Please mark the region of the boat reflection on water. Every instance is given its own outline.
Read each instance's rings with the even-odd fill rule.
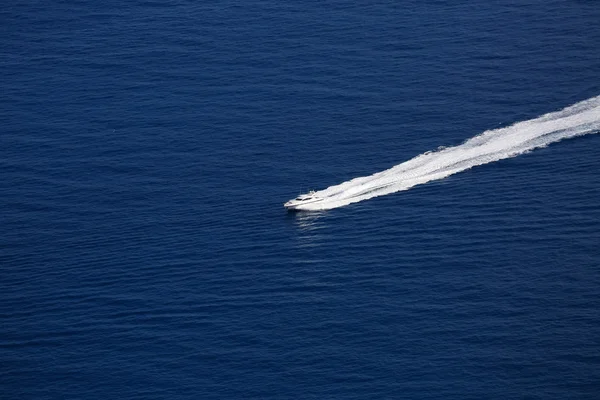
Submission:
[[[300,211],[292,213],[286,213],[288,221],[294,224],[296,229],[295,238],[296,245],[301,248],[306,248],[317,247],[321,245],[325,236],[322,230],[327,227],[326,218],[322,218],[327,213],[324,211]]]
[[[318,221],[326,214],[324,211],[308,211],[310,212],[302,211],[291,214],[295,219],[296,224],[301,230],[306,231],[310,231],[319,229],[323,227],[323,223]]]

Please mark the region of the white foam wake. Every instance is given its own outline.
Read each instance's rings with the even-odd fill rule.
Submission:
[[[575,104],[559,111],[543,115],[534,119],[517,123],[507,127],[486,131],[455,147],[441,148],[436,151],[427,152],[387,170],[369,176],[355,178],[349,181],[315,192],[323,200],[316,203],[308,204],[298,208],[305,210],[323,210],[336,208],[375,197],[409,189],[417,185],[443,178],[476,166],[516,156],[561,140],[600,132],[600,95]]]

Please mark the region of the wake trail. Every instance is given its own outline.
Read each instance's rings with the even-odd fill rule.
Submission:
[[[406,190],[418,185],[444,178],[473,167],[520,155],[562,140],[579,136],[600,132],[600,95],[577,103],[556,112],[549,113],[533,119],[516,123],[507,127],[486,131],[457,146],[444,148],[424,153],[389,169],[369,176],[356,178],[316,192],[323,200],[313,204],[307,204],[298,208],[305,210],[324,210],[336,208],[375,197]]]

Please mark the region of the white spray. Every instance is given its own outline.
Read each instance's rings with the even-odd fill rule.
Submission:
[[[356,178],[315,193],[324,200],[298,207],[303,210],[323,210],[336,208],[375,197],[409,189],[417,185],[444,178],[476,166],[516,156],[561,140],[600,132],[600,95],[575,104],[559,111],[543,115],[534,119],[517,123],[508,127],[486,131],[455,147],[442,148],[436,151],[427,152],[387,170],[369,176]]]

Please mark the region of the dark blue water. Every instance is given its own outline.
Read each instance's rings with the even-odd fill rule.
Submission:
[[[16,1],[0,8],[0,399],[599,399],[600,390],[600,135],[587,135],[397,193],[321,213],[285,213],[283,202],[310,188],[322,188],[386,169],[441,145],[456,145],[486,130],[526,120],[600,94],[600,5],[595,1],[312,1],[298,2],[267,0],[200,2],[171,0],[119,2]]]

